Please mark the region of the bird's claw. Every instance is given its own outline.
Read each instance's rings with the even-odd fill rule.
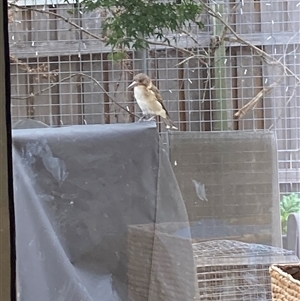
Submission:
[[[151,121],[155,119],[156,116],[152,116],[151,118],[147,119],[147,121]]]
[[[144,114],[138,121],[139,122],[143,121],[146,117]]]
[[[143,115],[138,121],[138,122],[145,121],[151,121],[155,119],[157,117],[155,116],[150,117],[152,118],[146,119],[148,116],[147,115]]]

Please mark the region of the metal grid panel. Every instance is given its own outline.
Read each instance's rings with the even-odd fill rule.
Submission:
[[[269,273],[269,266],[274,263],[279,262],[285,263],[290,262],[298,262],[298,258],[290,251],[264,245],[243,243],[236,241],[218,240],[220,241],[212,241],[193,244],[193,248],[197,271],[198,284],[200,295],[200,300],[245,301],[263,301],[272,300],[271,289],[271,281]]]
[[[300,5],[299,0],[281,1],[260,0],[256,1],[218,1],[209,3],[219,15],[226,19],[238,36],[227,32],[225,48],[217,48],[218,20],[204,12],[201,19],[205,26],[201,31],[193,25],[174,35],[166,33],[176,48],[167,48],[162,45],[151,45],[150,51],[129,51],[127,59],[117,63],[112,61],[109,55],[111,49],[101,41],[103,21],[107,15],[106,11],[100,9],[89,13],[83,13],[78,5],[68,5],[56,0],[23,0],[16,5],[27,5],[29,9],[10,8],[10,19],[11,78],[12,86],[12,108],[13,122],[26,117],[36,119],[52,126],[61,126],[73,124],[95,124],[123,122],[132,122],[136,119],[114,103],[112,99],[131,111],[139,114],[140,110],[134,102],[132,91],[125,90],[134,74],[141,71],[149,74],[159,88],[172,118],[182,131],[244,130],[267,129],[276,130],[279,150],[278,157],[282,192],[290,192],[292,186],[300,182],[299,164],[300,98],[300,55],[299,45]],[[237,42],[235,38],[240,38],[251,43],[285,65],[290,70],[283,70],[281,65],[273,63],[271,59],[263,59],[254,49]],[[233,114],[262,92],[262,97],[241,119],[237,119]],[[202,61],[197,58],[189,59],[182,63],[189,55],[182,53],[179,48],[184,48],[196,55],[201,55]],[[275,81],[277,85],[268,91],[269,88]]]
[[[227,238],[249,242],[257,242],[268,245],[281,246],[280,216],[279,217],[278,194],[276,139],[274,133],[262,131],[252,132],[234,131],[225,133],[221,132],[191,132],[181,133],[173,132],[169,135],[170,159],[186,208],[189,219],[192,228],[191,233],[193,238],[201,240]]]

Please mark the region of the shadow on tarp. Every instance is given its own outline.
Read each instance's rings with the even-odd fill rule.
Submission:
[[[180,229],[186,227],[188,220],[186,209],[167,155],[160,146],[159,136],[154,122],[128,124],[72,126],[61,128],[19,129],[13,131],[14,174],[17,240],[18,289],[21,301],[90,301],[94,300],[109,301],[121,300],[140,301],[154,301],[191,300],[195,297],[196,285],[192,248],[188,239],[178,239],[173,234]]]

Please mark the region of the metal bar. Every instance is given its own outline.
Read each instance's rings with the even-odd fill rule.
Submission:
[[[215,111],[213,116],[214,116],[213,130],[219,131],[220,130],[227,130],[228,128],[227,114],[226,86],[226,81],[225,66],[224,62],[226,57],[226,53],[225,46],[223,42],[221,43],[214,52],[214,66],[215,96],[214,107]],[[213,25],[214,36],[219,37],[223,35],[224,30],[224,26],[217,18],[213,18]],[[216,1],[216,4],[213,4],[213,10],[219,15],[223,18],[224,12],[224,1]]]

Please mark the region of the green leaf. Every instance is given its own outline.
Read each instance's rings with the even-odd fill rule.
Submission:
[[[67,13],[70,15],[74,15],[74,11],[72,10],[67,10]]]
[[[114,52],[109,54],[108,55],[108,59],[114,61],[120,61],[124,59],[126,59],[126,53],[122,52]]]
[[[284,196],[283,197],[280,203],[281,221],[282,225],[282,229],[283,233],[286,233],[287,227],[287,222],[288,218],[291,213],[295,213],[300,212],[300,199],[297,193],[291,193],[290,195]]]
[[[142,40],[142,36],[145,40],[154,37],[161,40],[165,39],[165,32],[176,33],[188,24],[194,24],[199,27],[204,27],[199,20],[199,16],[203,10],[200,4],[193,0],[186,0],[177,5],[177,1],[163,3],[159,1],[123,0],[82,0],[81,3],[86,10],[93,10],[100,7],[110,10],[114,7],[119,9],[114,11],[114,17],[104,20],[104,28],[109,33],[107,44],[113,47],[129,47],[130,45],[137,49],[148,47],[150,46]]]

